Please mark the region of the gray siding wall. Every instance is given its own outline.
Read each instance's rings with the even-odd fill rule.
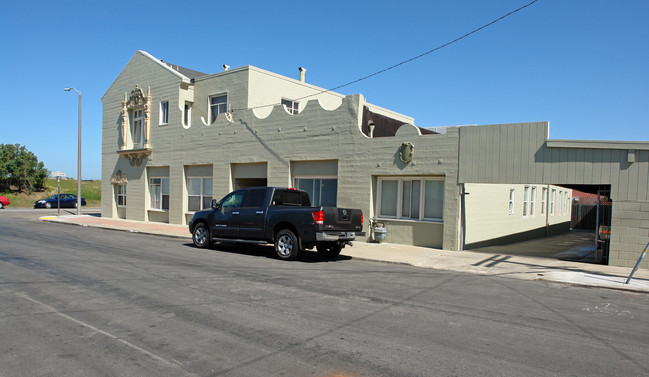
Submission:
[[[611,185],[612,211],[612,231],[609,264],[621,266],[633,266],[649,239],[647,223],[649,217],[649,145],[645,143],[601,142],[553,142],[548,140],[548,122],[460,127],[459,183],[519,183],[569,185]],[[649,260],[641,266],[649,269]]]

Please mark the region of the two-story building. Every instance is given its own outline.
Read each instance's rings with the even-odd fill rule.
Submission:
[[[412,118],[366,102],[361,94],[346,96],[308,84],[302,67],[296,80],[251,66],[223,70],[214,74],[205,74],[167,63],[138,50],[103,96],[102,217],[186,224],[195,211],[208,207],[212,198],[218,199],[237,187],[268,186],[296,187],[308,191],[314,204],[363,209],[366,219],[374,218],[386,225],[388,242],[426,246],[455,250],[487,244],[492,240],[512,240],[569,230],[571,185],[588,185],[592,189],[607,188],[613,193],[621,181],[612,184],[607,178],[570,177],[564,171],[579,169],[563,150],[598,149],[598,145],[549,144],[547,122],[431,129],[415,126]],[[636,143],[633,149],[646,186],[649,143]],[[646,187],[636,199],[647,201]],[[369,241],[373,234],[366,221],[365,227]],[[628,151],[630,145],[620,145],[621,150]],[[608,156],[612,163],[620,156]],[[629,257],[616,264],[626,264]]]

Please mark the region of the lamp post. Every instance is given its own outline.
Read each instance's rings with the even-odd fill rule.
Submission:
[[[68,91],[74,90],[78,95],[78,158],[77,191],[77,215],[81,215],[81,206],[82,208],[81,201],[81,121],[81,109],[82,97],[81,92],[74,88],[70,87],[63,90]]]

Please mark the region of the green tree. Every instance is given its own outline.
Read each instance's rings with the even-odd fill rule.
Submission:
[[[43,162],[39,162],[35,155],[19,144],[0,144],[0,189],[4,190],[9,189],[13,186],[17,188],[20,193],[25,190],[29,192],[42,190],[45,185],[45,180],[49,172],[44,166]]]

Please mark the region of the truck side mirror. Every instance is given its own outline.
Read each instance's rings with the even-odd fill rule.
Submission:
[[[216,199],[212,199],[210,204],[211,208],[218,209],[220,206],[217,200]]]

